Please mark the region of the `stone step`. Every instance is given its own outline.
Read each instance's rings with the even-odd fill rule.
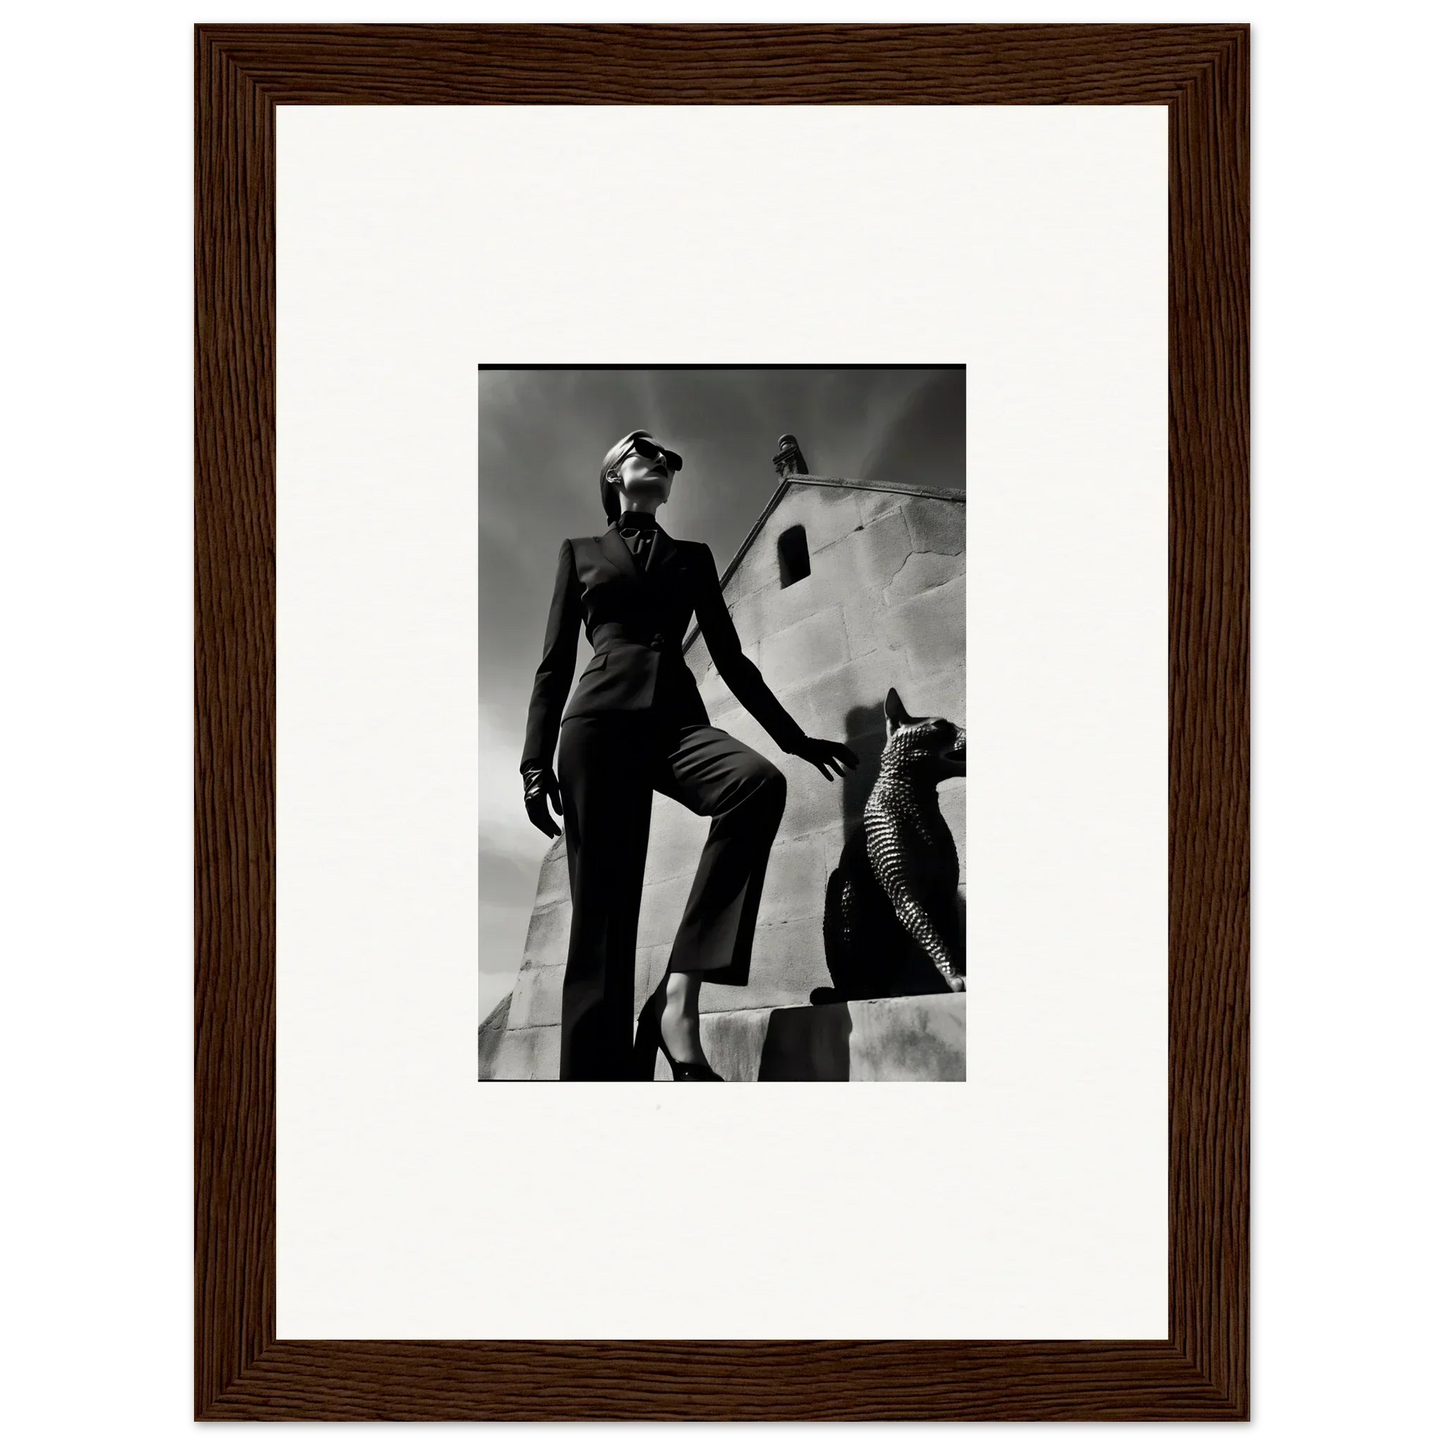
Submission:
[[[965,1077],[966,995],[941,994],[786,1007],[746,1009],[705,1013],[701,1016],[702,1048],[715,1069],[728,1081],[963,1081]],[[482,1075],[496,1081],[556,1078],[557,1027],[514,1029],[492,1046]],[[655,1078],[670,1081],[670,1070],[659,1054]]]
[[[966,995],[948,994],[852,1001],[829,1004],[705,1013],[700,1021],[704,1052],[717,1071],[730,1081],[963,1081],[965,1077]],[[671,1078],[667,1064],[660,1059],[656,1078]]]

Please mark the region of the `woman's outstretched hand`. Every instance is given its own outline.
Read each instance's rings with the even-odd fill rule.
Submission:
[[[524,774],[524,804],[530,821],[548,837],[557,837],[562,830],[548,811],[548,800],[559,817],[562,813],[562,803],[559,784],[551,767],[529,768]]]
[[[858,767],[858,759],[851,749],[842,743],[808,736],[795,750],[795,755],[813,764],[830,780],[836,775],[841,778],[845,768],[852,769]]]

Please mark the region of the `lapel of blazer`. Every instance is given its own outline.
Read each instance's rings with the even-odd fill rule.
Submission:
[[[610,527],[600,538],[601,551],[618,571],[644,585],[655,583],[671,572],[678,564],[682,551],[668,535],[659,528],[647,569],[642,567],[614,527]]]
[[[635,558],[615,527],[610,527],[599,539],[601,550],[611,564],[623,575],[638,581],[644,580],[644,575]]]
[[[659,527],[645,574],[654,580],[659,580],[678,565],[682,549]]]

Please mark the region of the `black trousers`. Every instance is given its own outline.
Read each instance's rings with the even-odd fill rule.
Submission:
[[[560,731],[558,762],[573,911],[562,998],[560,1079],[616,1080],[632,1077],[633,1008],[636,938],[654,791],[668,795],[695,813],[713,819],[668,963],[668,972],[701,972],[711,981],[745,984],[768,858],[784,808],[787,780],[771,762],[719,728],[672,722],[662,710],[605,713],[566,719]]]

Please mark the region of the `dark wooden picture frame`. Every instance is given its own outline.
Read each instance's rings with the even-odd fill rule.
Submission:
[[[198,26],[195,31],[195,1410],[198,1419],[1242,1419],[1248,1418],[1248,26]],[[275,106],[612,103],[627,93],[639,65],[664,65],[675,104],[1166,105],[1169,111],[1169,1335],[1167,1341],[278,1340],[275,1333]]]

